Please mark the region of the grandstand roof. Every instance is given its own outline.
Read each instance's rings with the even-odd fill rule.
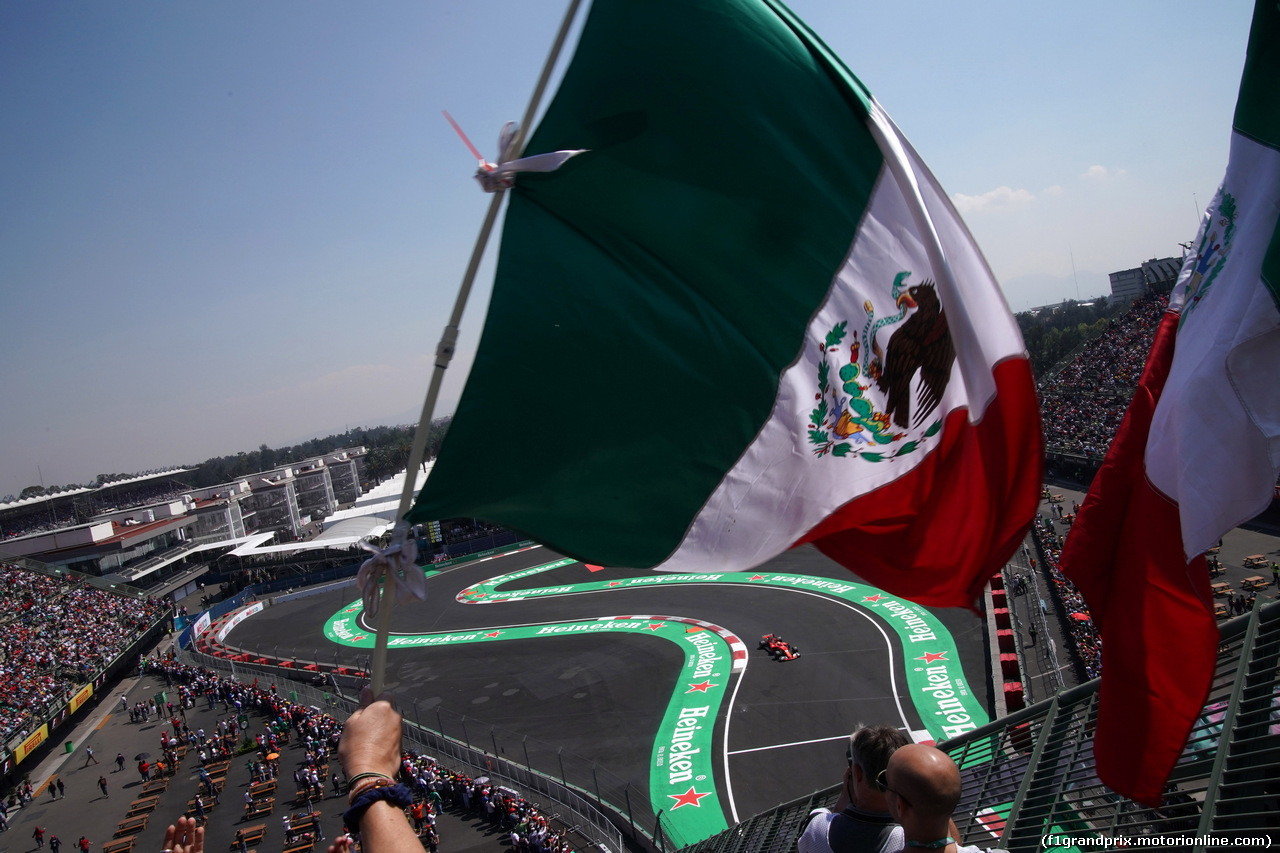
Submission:
[[[5,503],[0,503],[0,511],[27,507],[54,500],[96,491],[97,488],[85,487],[64,491],[53,494],[48,494],[19,499]]]
[[[0,512],[12,509],[23,508],[87,493],[108,491],[112,488],[140,483],[148,480],[171,476],[196,470],[192,468],[175,468],[162,471],[150,472],[133,476],[125,479],[112,481],[95,487],[82,487],[50,494],[34,496],[0,504]]]

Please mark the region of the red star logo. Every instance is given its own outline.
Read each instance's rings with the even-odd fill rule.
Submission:
[[[659,629],[665,625],[662,621],[658,623],[652,623],[648,625],[648,630],[655,631]]]
[[[748,579],[750,581],[758,581],[766,579],[764,576],[758,574],[753,576]]]
[[[884,598],[880,594],[876,594],[876,595],[864,597],[863,601],[877,602]]]
[[[927,664],[939,660],[946,660],[945,653],[926,653],[922,656],[914,659],[921,660]]]
[[[504,632],[500,631],[495,631],[484,634],[485,637],[490,638],[495,638],[499,636],[499,635]]]
[[[603,570],[604,566],[589,564],[584,564],[589,571],[594,573]]]
[[[354,641],[359,641],[367,638],[366,637],[365,635],[358,635],[354,637]]]
[[[354,607],[344,610],[343,612],[347,613],[356,612],[359,608]]]
[[[707,693],[708,688],[716,686],[708,680],[698,684],[691,684],[689,689],[686,693],[698,692]]]
[[[477,598],[481,598],[485,596],[485,593],[481,592],[479,593],[472,593],[472,597]]]
[[[610,587],[614,587],[622,584],[621,583],[620,581],[613,581],[615,582],[611,582],[607,585]]]
[[[709,792],[705,793],[698,793],[692,785],[684,794],[678,795],[666,795],[677,801],[671,808],[673,810],[688,805],[692,805],[696,807],[700,807],[700,799],[709,795]]]

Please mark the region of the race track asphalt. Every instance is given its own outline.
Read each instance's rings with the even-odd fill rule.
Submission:
[[[712,583],[593,592],[480,606],[458,602],[457,594],[493,576],[553,562],[561,555],[537,548],[455,568],[429,579],[429,598],[396,608],[391,632],[413,634],[631,615],[695,618],[724,627],[748,643],[748,664],[731,702],[722,706],[715,733],[717,748],[727,752],[728,780],[718,761],[716,787],[726,819],[741,819],[839,782],[844,762],[844,738],[859,723],[888,723],[919,731],[923,726],[906,694],[902,652],[897,639],[845,604],[815,592]],[[655,735],[680,673],[684,655],[678,646],[657,637],[629,634],[563,635],[511,642],[390,650],[387,681],[408,717],[485,747],[492,742],[517,760],[527,744],[542,742],[646,790]],[[235,627],[225,645],[265,655],[366,666],[368,650],[339,646],[325,637],[325,622],[359,597],[354,587],[349,586],[266,608]],[[969,611],[931,609],[952,634],[968,681],[989,713],[992,707],[985,624]],[[859,579],[807,546],[784,554],[757,570],[854,581]],[[503,586],[505,590],[565,585],[633,577],[644,573],[613,569],[593,572],[579,562]],[[777,663],[755,647],[765,633],[775,633],[803,651],[799,660]]]

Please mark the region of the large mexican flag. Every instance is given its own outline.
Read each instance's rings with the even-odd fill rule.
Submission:
[[[566,553],[594,563],[693,572],[745,570],[807,540],[878,586],[932,605],[967,605],[1017,546],[1037,504],[1042,452],[1036,401],[1022,340],[990,270],[943,190],[861,82],[785,6],[767,0],[596,0],[573,60],[526,153],[587,149],[553,173],[521,175],[510,195],[492,301],[475,363],[440,456],[409,520],[478,516],[515,528]]]
[[[1099,777],[1117,792],[1156,808],[1213,684],[1220,640],[1204,554],[1227,532],[1263,512],[1273,500],[1280,471],[1280,400],[1276,380],[1280,357],[1280,8],[1273,0],[1258,0],[1255,6],[1224,179],[1206,213],[1173,292],[1137,390],[1062,552],[1061,570],[1077,584],[1103,637],[1103,666],[1094,750]]]

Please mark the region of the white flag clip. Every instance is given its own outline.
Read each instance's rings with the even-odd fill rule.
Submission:
[[[362,541],[359,545],[374,554],[362,564],[357,574],[356,582],[362,594],[364,609],[370,618],[376,616],[380,607],[379,580],[385,576],[388,594],[395,594],[397,604],[412,599],[422,600],[426,598],[427,590],[425,573],[415,564],[417,555],[416,544],[411,538],[401,543],[393,544],[385,549],[380,549]]]
[[[550,172],[556,170],[565,162],[578,154],[583,153],[588,149],[566,150],[545,153],[508,161],[504,159],[516,130],[516,122],[507,122],[502,131],[499,142],[500,157],[498,164],[482,162],[475,175],[485,192],[497,192],[511,188],[515,182],[515,177],[518,172]]]

